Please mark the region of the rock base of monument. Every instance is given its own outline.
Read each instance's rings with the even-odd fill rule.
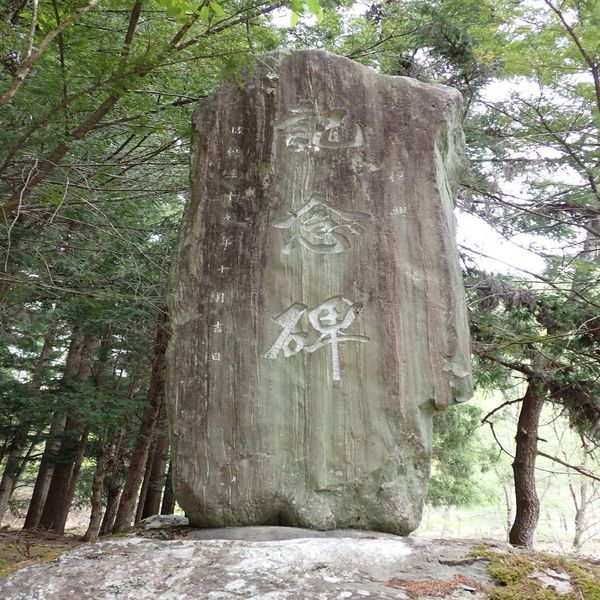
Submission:
[[[419,493],[410,494],[396,486],[390,485],[377,491],[379,484],[357,486],[353,489],[349,486],[313,492],[309,495],[286,498],[282,496],[253,499],[247,506],[239,507],[211,501],[188,501],[186,511],[191,526],[204,528],[262,526],[281,526],[326,531],[341,529],[354,529],[376,531],[406,536],[417,528],[421,519],[422,506],[421,489],[425,482],[415,481],[415,488]]]
[[[58,561],[21,570],[0,583],[0,596],[5,600],[29,600],[35,598],[54,600],[69,598],[103,600],[180,600],[289,599],[366,599],[389,600],[413,597],[397,583],[407,579],[442,583],[448,588],[448,598],[486,598],[484,591],[493,583],[485,573],[485,562],[466,560],[471,545],[400,538],[392,535],[342,530],[325,533],[286,527],[249,527],[188,531],[185,538],[169,540],[157,539],[166,535],[177,537],[184,534],[167,528],[160,532],[153,529],[144,534],[153,537],[130,536],[82,546],[64,555]]]
[[[79,600],[235,600],[241,598],[260,600],[322,600],[347,599],[400,600],[467,599],[504,598],[592,598],[590,590],[599,589],[600,581],[594,574],[594,565],[512,548],[503,543],[486,540],[429,540],[363,531],[341,530],[323,532],[287,527],[254,527],[201,530],[189,528],[184,519],[157,515],[141,523],[132,534],[78,547],[52,563],[25,568],[0,581],[0,597],[4,600],[63,600],[70,597]],[[495,583],[487,572],[491,564],[500,580]]]

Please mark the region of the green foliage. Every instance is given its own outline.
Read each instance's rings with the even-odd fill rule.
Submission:
[[[497,499],[493,490],[482,484],[481,475],[487,471],[498,455],[493,443],[485,439],[480,428],[482,415],[481,409],[474,405],[463,405],[436,415],[434,421],[433,454],[432,472],[427,499],[428,503],[435,506],[469,506],[486,503]]]

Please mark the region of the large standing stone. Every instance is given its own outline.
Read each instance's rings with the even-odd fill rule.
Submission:
[[[201,104],[194,115],[192,194],[182,225],[170,300],[173,335],[169,353],[168,397],[173,446],[175,494],[193,525],[285,524],[320,529],[355,527],[407,534],[418,525],[428,477],[433,413],[471,396],[467,316],[456,248],[452,193],[463,164],[460,94],[449,88],[424,84],[408,78],[383,76],[352,61],[321,51],[296,51],[262,57],[241,83],[233,80]]]

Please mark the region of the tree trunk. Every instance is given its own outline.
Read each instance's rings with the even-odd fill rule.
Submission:
[[[92,483],[91,500],[91,513],[88,528],[83,537],[84,541],[97,542],[102,521],[102,499],[106,474],[110,467],[114,465],[114,453],[119,450],[114,445],[120,446],[120,439],[119,434],[113,435],[107,448],[106,444],[109,426],[105,426],[98,435],[98,450],[96,458],[96,466]],[[96,388],[100,390],[105,373],[109,354],[112,347],[112,326],[109,325],[103,335],[97,363],[93,371],[93,378]]]
[[[161,509],[160,514],[169,515],[174,514],[175,504],[175,500],[173,492],[172,483],[172,461],[170,461],[169,466],[166,477],[165,486]]]
[[[99,435],[98,442],[98,452],[95,471],[92,485],[90,521],[86,532],[83,537],[83,541],[97,542],[98,537],[102,520],[102,496],[109,456],[105,447],[105,433],[104,431]]]
[[[108,487],[106,508],[100,531],[100,535],[108,535],[112,530],[116,516],[125,479],[125,469],[124,465],[125,453],[123,442],[125,431],[122,429],[115,444],[114,459],[112,467],[107,468],[107,473],[110,473]]]
[[[108,487],[107,502],[106,508],[100,529],[100,535],[109,535],[113,529],[123,489],[125,478],[123,472],[113,474]]]
[[[523,399],[520,412],[516,437],[516,448],[513,469],[515,485],[516,507],[515,519],[509,534],[509,542],[515,546],[532,547],[534,534],[539,518],[540,504],[536,488],[535,471],[538,443],[538,431],[539,421],[544,402],[543,391],[537,382],[531,380],[528,384],[527,390]]]
[[[573,499],[576,511],[575,518],[575,533],[572,544],[574,553],[579,553],[584,542],[583,537],[586,530],[588,507],[590,503],[589,483],[585,480],[580,483],[578,487],[574,484],[569,484],[570,491]],[[581,438],[583,453],[583,458],[581,466],[587,468],[590,454],[588,443],[582,434]]]
[[[48,493],[61,443],[62,434],[66,423],[66,414],[59,409],[54,413],[40,466],[38,472],[23,529],[37,529],[39,524]],[[79,331],[79,326],[75,325],[72,332],[63,375],[63,385],[76,376],[80,366],[83,347],[83,340]]]
[[[31,421],[20,424],[13,438],[9,448],[8,455],[0,486],[0,525],[4,517],[8,504],[16,483],[22,471],[21,467],[22,463],[21,451],[27,441],[29,432],[31,425]],[[54,324],[52,324],[45,336],[43,345],[39,356],[32,374],[32,378],[28,388],[33,392],[39,390],[42,381],[42,377],[53,348],[55,337],[55,331]]]
[[[13,439],[8,453],[8,457],[6,463],[2,478],[0,482],[0,525],[7,510],[9,500],[13,491],[21,461],[20,454],[21,449],[25,443],[26,439],[25,430],[19,430]]]
[[[587,484],[583,484],[580,486],[581,504],[576,510],[575,519],[575,533],[572,544],[574,553],[579,553],[583,544],[583,535],[585,531],[587,506]]]
[[[503,484],[503,488],[505,500],[506,508],[506,528],[505,533],[507,537],[509,533],[513,522],[513,509],[511,497],[512,497],[511,490],[509,489],[510,485],[506,480]]]
[[[68,417],[66,421],[64,432],[65,438],[61,443],[41,518],[39,524],[40,528],[60,534],[64,533],[65,513],[69,508],[72,497],[69,499],[71,488],[71,480],[74,474],[76,464],[84,444],[84,439],[81,430],[81,423],[78,418]],[[87,439],[87,432],[85,438]]]
[[[64,429],[66,421],[66,416],[58,410],[54,415],[45,448],[36,479],[32,496],[29,505],[28,510],[23,528],[31,530],[38,528],[43,510],[47,497],[61,443],[61,439]]]
[[[56,324],[53,320],[44,338],[44,343],[32,375],[31,381],[28,388],[33,391],[39,390],[43,380],[43,376],[53,349],[56,336]]]
[[[154,358],[148,396],[148,402],[143,415],[139,435],[132,454],[114,526],[113,532],[119,532],[130,526],[134,514],[136,497],[141,481],[158,415],[159,408],[164,396],[165,370],[165,356],[168,339],[168,333],[166,328],[167,316],[166,309],[161,309],[158,316],[154,350]]]
[[[64,438],[60,446],[46,500],[39,524],[40,528],[63,534],[66,522],[74,494],[79,471],[85,454],[88,432],[83,426],[80,415],[68,415],[64,430]],[[93,356],[99,344],[98,339],[92,336],[86,336],[83,341],[76,375],[77,380],[83,381],[89,378],[92,373]],[[68,382],[73,376],[74,364],[66,366],[65,375]]]
[[[141,486],[134,520],[134,524],[137,524],[142,518],[144,508],[151,476],[151,472],[152,468],[155,451],[155,439],[151,444],[148,453],[146,464],[144,471],[144,475]]]
[[[148,517],[159,513],[161,506],[161,500],[166,479],[166,473],[168,445],[162,438],[159,438],[157,447],[155,451],[151,468],[149,486],[147,491],[141,519],[144,519]]]
[[[150,471],[149,484],[144,503],[141,515],[141,519],[158,514],[160,510],[160,503],[165,484],[166,470],[169,446],[168,434],[165,430],[166,424],[166,410],[164,404],[161,407],[161,412],[164,416],[162,419],[159,415],[159,422],[157,434],[155,442],[155,449]]]

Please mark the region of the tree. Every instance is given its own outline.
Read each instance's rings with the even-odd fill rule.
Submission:
[[[474,405],[463,405],[435,415],[434,426],[432,474],[430,481],[427,502],[434,506],[470,506],[489,502],[494,493],[491,489],[486,489],[481,482],[481,475],[490,468],[496,457],[495,446],[481,435],[481,426],[482,410]]]

